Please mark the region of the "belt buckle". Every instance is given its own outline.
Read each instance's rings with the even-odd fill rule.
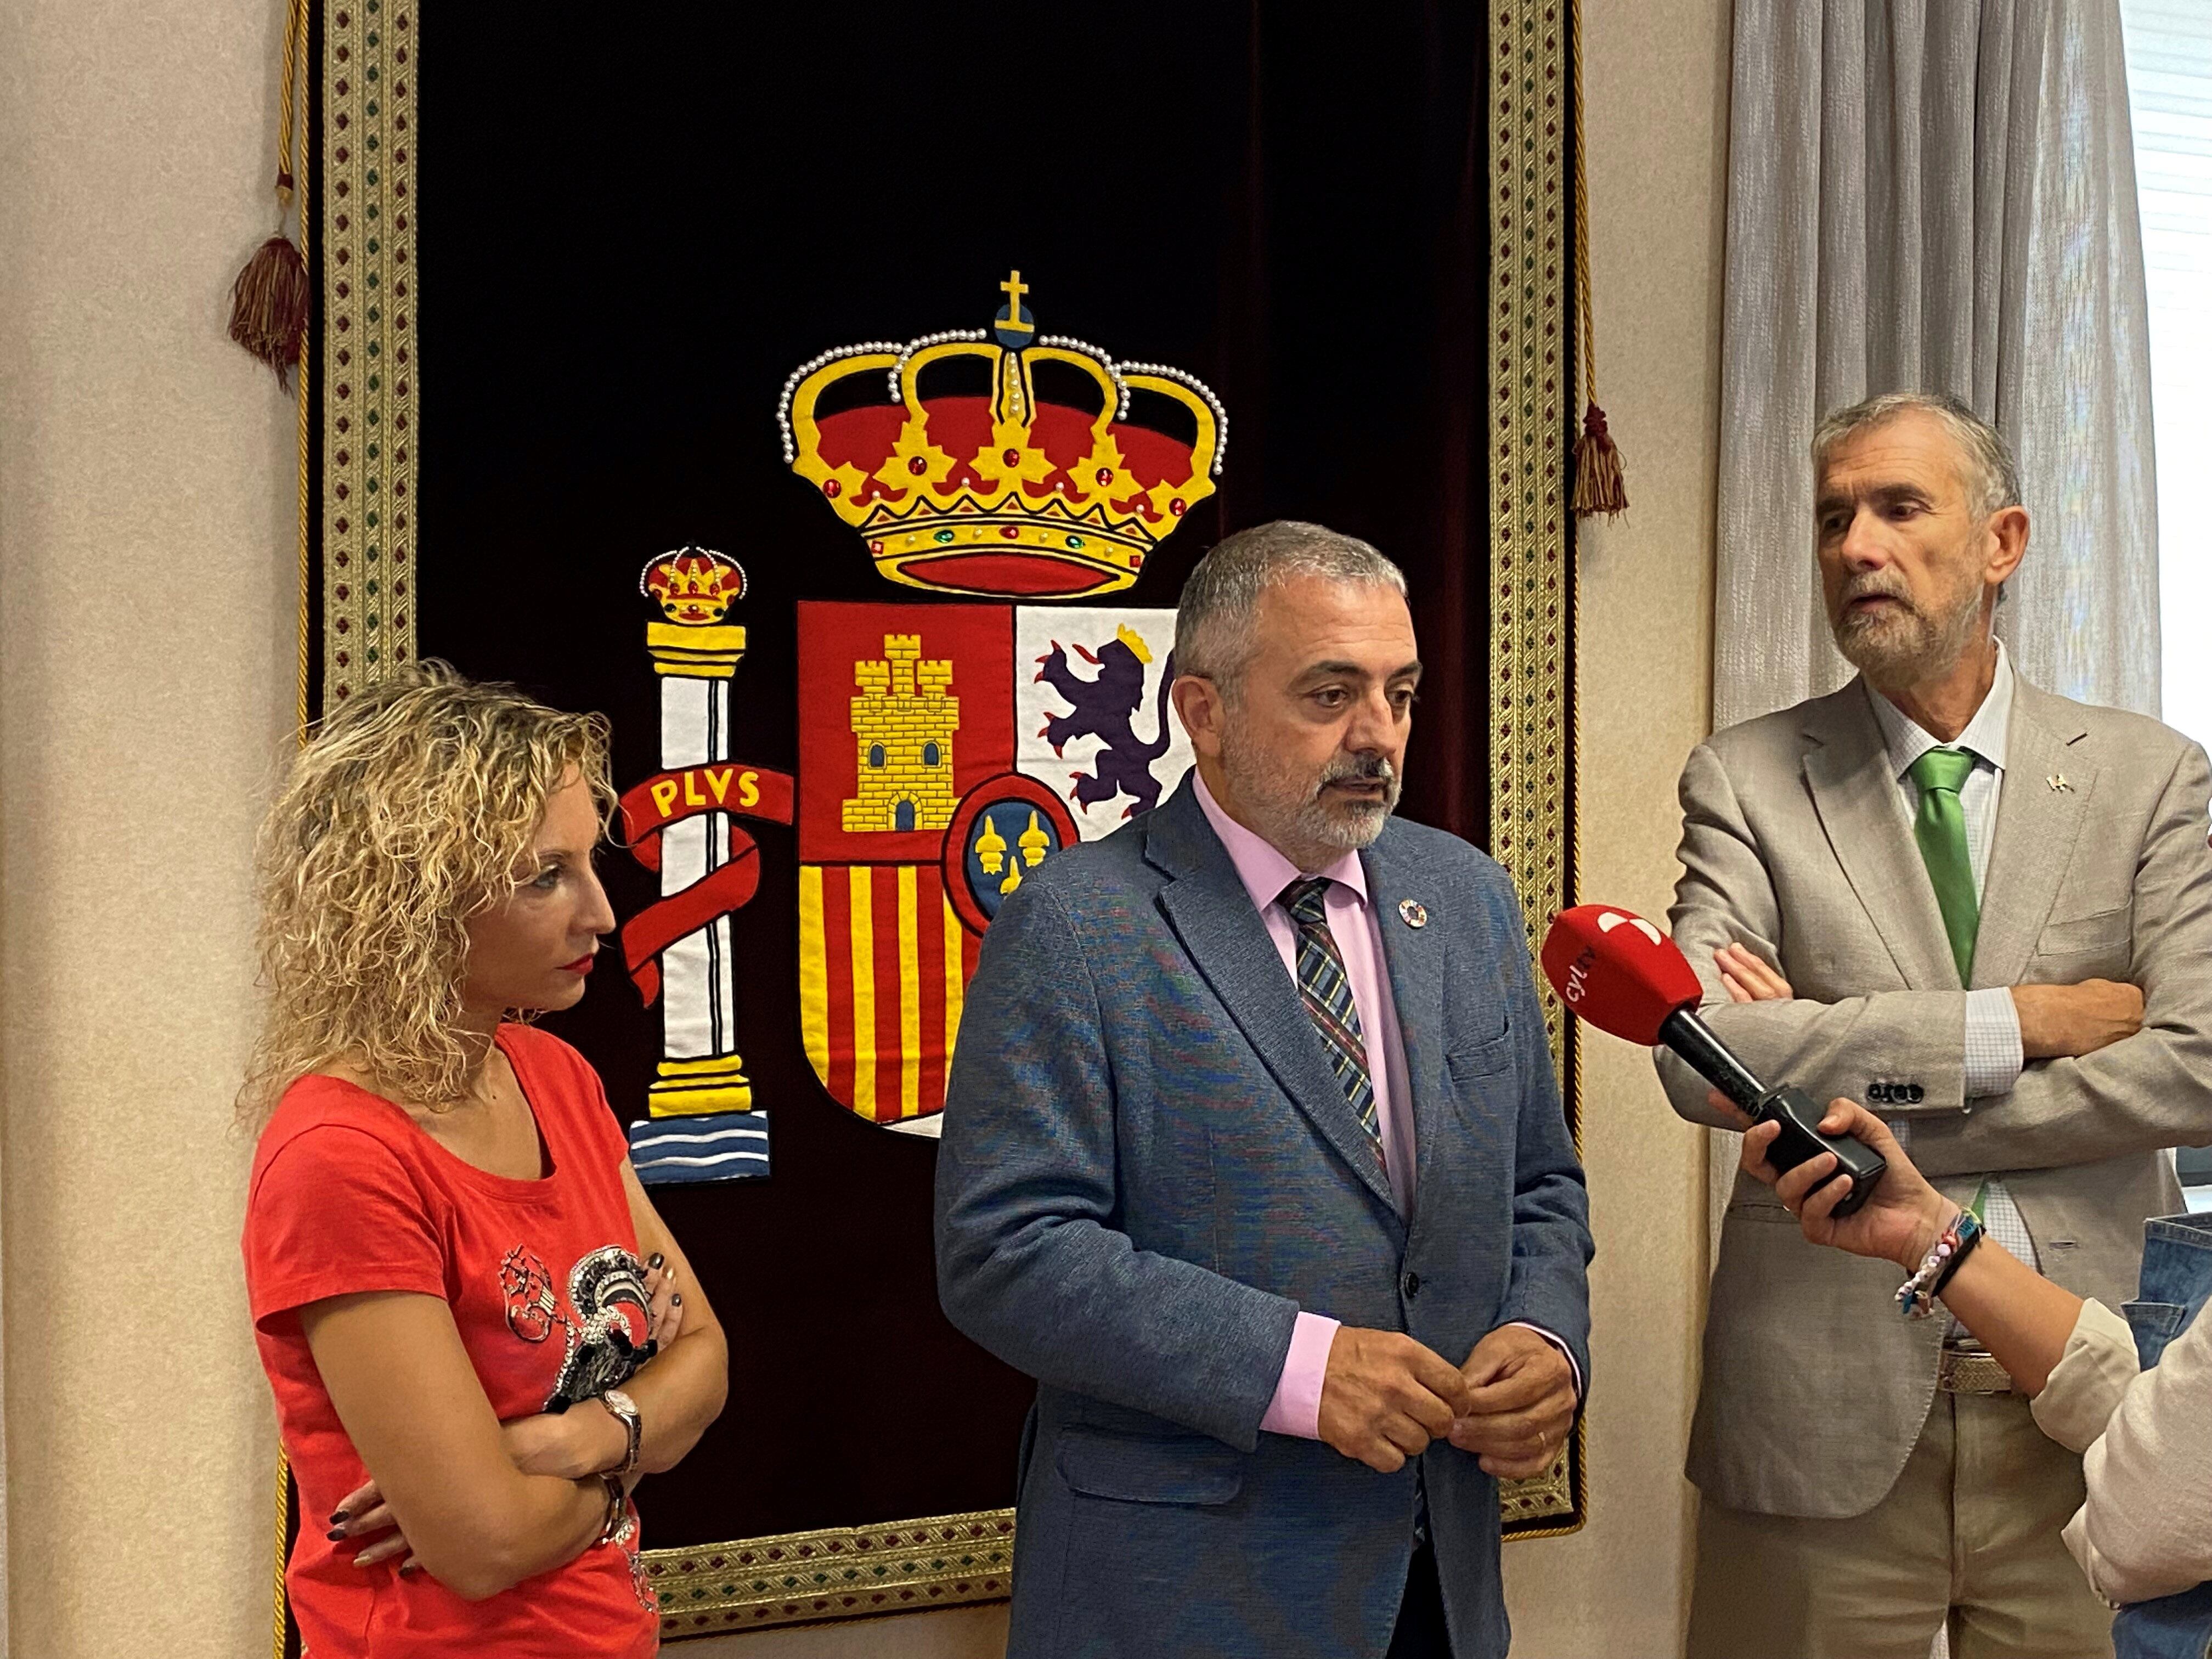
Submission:
[[[1942,1353],[1938,1381],[1939,1389],[1953,1394],[1991,1395],[2017,1392],[2012,1377],[1992,1356],[1947,1349]]]

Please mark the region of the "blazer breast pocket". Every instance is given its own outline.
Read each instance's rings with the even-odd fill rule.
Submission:
[[[1446,1056],[1447,1068],[1455,1084],[1469,1085],[1480,1079],[1495,1078],[1510,1071],[1513,1064],[1512,1034],[1510,1026],[1493,1036],[1464,1046]]]
[[[1128,1502],[1164,1504],[1214,1505],[1229,1503],[1242,1488],[1244,1454],[1207,1437],[1158,1437],[1133,1435],[1078,1425],[1064,1429],[1060,1435],[1054,1467],[1071,1490],[1089,1496]]]

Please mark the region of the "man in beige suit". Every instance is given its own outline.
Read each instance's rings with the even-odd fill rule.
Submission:
[[[1674,933],[1707,984],[1706,1020],[1759,1076],[1862,1103],[1893,1123],[1918,1167],[2024,1260],[2069,1290],[2117,1305],[2134,1295],[2144,1218],[2183,1207],[2164,1148],[2212,1140],[2212,860],[2205,848],[2209,774],[2204,751],[2156,721],[2045,694],[2018,678],[1990,629],[1996,600],[2029,540],[2012,459],[2000,435],[1951,399],[1892,393],[1832,416],[1815,437],[1817,562],[1838,647],[1862,674],[1843,690],[1717,733],[1687,761]],[[2079,1460],[2039,1434],[2011,1380],[1948,1318],[1900,1318],[1893,1267],[1809,1246],[1768,1190],[1741,1176],[1723,1224],[1687,1473],[1702,1492],[1690,1659],[1923,1659],[1947,1623],[1955,1659],[2071,1659],[2110,1652],[2109,1616],[2064,1550],[2060,1530],[2083,1499]],[[1696,1122],[1741,1127],[1690,1071],[1662,1054],[1660,1071],[1676,1109]]]

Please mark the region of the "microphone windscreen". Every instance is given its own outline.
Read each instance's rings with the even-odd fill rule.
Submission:
[[[1695,1008],[1703,999],[1702,985],[1682,951],[1658,926],[1616,905],[1587,904],[1561,911],[1551,924],[1540,956],[1545,974],[1571,1011],[1602,1030],[1644,1046],[1657,1046],[1661,1027],[1668,1016],[1684,1007]]]

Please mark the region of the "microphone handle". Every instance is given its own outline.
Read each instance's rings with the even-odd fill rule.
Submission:
[[[1769,1166],[1782,1173],[1824,1152],[1836,1155],[1838,1173],[1852,1177],[1852,1188],[1832,1211],[1837,1217],[1849,1216],[1863,1204],[1886,1171],[1886,1162],[1872,1149],[1852,1137],[1826,1135],[1818,1128],[1826,1109],[1794,1085],[1771,1090],[1745,1066],[1693,1011],[1684,1007],[1669,1015],[1659,1029],[1660,1041],[1756,1121],[1778,1121],[1783,1127],[1765,1155]]]
[[[1658,1039],[1743,1111],[1756,1117],[1759,1101],[1769,1093],[1767,1086],[1749,1071],[1691,1007],[1680,1008],[1668,1016],[1659,1029]]]

